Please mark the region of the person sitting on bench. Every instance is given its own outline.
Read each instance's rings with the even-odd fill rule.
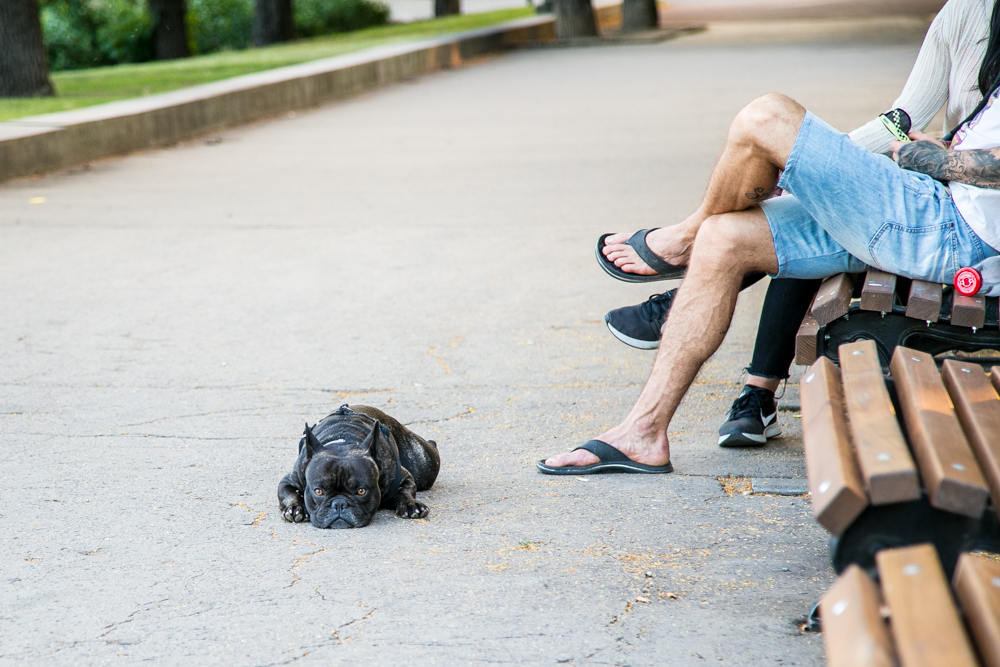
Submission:
[[[916,279],[948,284],[961,266],[972,266],[999,254],[1000,240],[1000,107],[996,72],[981,110],[962,127],[950,146],[918,131],[910,134],[913,143],[893,142],[894,159],[869,152],[786,96],[771,93],[750,103],[733,120],[722,155],[710,178],[702,205],[682,223],[665,229],[670,235],[662,245],[671,264],[687,265],[687,274],[664,326],[662,341],[650,376],[633,409],[619,425],[574,450],[539,462],[538,469],[548,474],[581,474],[606,471],[671,472],[667,429],[674,412],[705,361],[719,348],[729,327],[741,283],[749,272],[765,272],[777,278],[819,279],[839,273],[860,273],[868,266]],[[759,201],[758,193],[771,193],[777,186],[791,195]]]
[[[913,128],[924,130],[944,104],[946,131],[956,127],[977,107],[986,91],[980,87],[981,73],[1000,57],[1000,4],[990,0],[949,0],[931,23],[911,72],[901,93],[891,107],[909,113]],[[746,369],[746,381],[719,430],[718,445],[725,447],[763,446],[770,438],[781,435],[775,392],[782,380],[787,379],[795,352],[794,340],[800,324],[811,304],[820,280],[770,280],[762,309],[751,362]],[[608,328],[617,339],[638,349],[655,349],[659,345],[661,330],[677,290],[672,289],[652,296],[645,302],[612,310],[605,317]],[[646,272],[650,269],[626,243],[630,234],[615,234],[606,238],[602,253],[625,273]],[[892,135],[878,118],[850,132],[850,138],[874,153],[888,154]],[[654,245],[658,232],[652,232],[646,240]],[[649,276],[650,281],[664,278]]]

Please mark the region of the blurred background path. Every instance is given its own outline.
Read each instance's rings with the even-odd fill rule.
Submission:
[[[945,0],[673,0],[661,4],[661,16],[664,21],[694,21],[841,18],[853,18],[869,16],[918,16],[932,14],[942,7]],[[402,22],[431,18],[433,14],[433,0],[382,0],[391,7],[391,20]],[[461,0],[462,13],[474,13],[522,6],[526,4],[541,4],[541,0]],[[592,0],[595,7],[617,4],[618,0]]]

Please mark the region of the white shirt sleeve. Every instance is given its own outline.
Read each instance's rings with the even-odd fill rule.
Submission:
[[[902,92],[890,108],[901,108],[911,117],[911,130],[924,130],[948,99],[951,56],[945,33],[946,26],[954,24],[951,15],[957,2],[950,0],[932,22],[920,50],[916,61]],[[875,153],[888,154],[890,144],[895,138],[877,118],[849,133],[850,138]]]

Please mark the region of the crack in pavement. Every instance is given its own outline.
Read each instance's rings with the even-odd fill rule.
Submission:
[[[354,619],[337,627],[331,633],[333,641],[337,642],[338,644],[342,644],[350,640],[350,637],[344,639],[340,638],[340,630],[341,630],[356,623],[362,623],[370,619],[377,610],[377,608],[373,608],[368,614],[360,618]]]
[[[246,510],[251,513],[256,512],[257,516],[252,523],[246,524],[242,524],[248,526],[259,526],[260,521],[267,516],[267,513],[257,510],[253,509],[249,507],[243,503],[237,503],[229,505],[232,507],[240,507]],[[273,530],[272,531],[272,536],[276,536]]]
[[[148,611],[152,605],[158,605],[168,601],[169,598],[162,599],[140,604],[140,608],[137,609],[130,614],[124,620],[115,622],[105,627],[106,631],[98,636],[98,639],[103,638],[122,625],[132,622],[132,621],[136,615],[144,611]]]
[[[328,550],[327,547],[321,547],[316,551],[305,554],[296,558],[292,566],[289,568],[288,573],[293,576],[293,581],[285,588],[289,588],[295,585],[301,581],[301,576],[295,572],[297,568],[305,564],[307,560],[313,556]],[[293,542],[308,544],[311,546],[317,547],[319,546],[298,538],[294,538]]]

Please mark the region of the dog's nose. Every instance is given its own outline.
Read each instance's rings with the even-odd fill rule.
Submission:
[[[341,513],[347,509],[348,505],[345,499],[341,498],[335,498],[331,503],[331,509],[339,513]]]

